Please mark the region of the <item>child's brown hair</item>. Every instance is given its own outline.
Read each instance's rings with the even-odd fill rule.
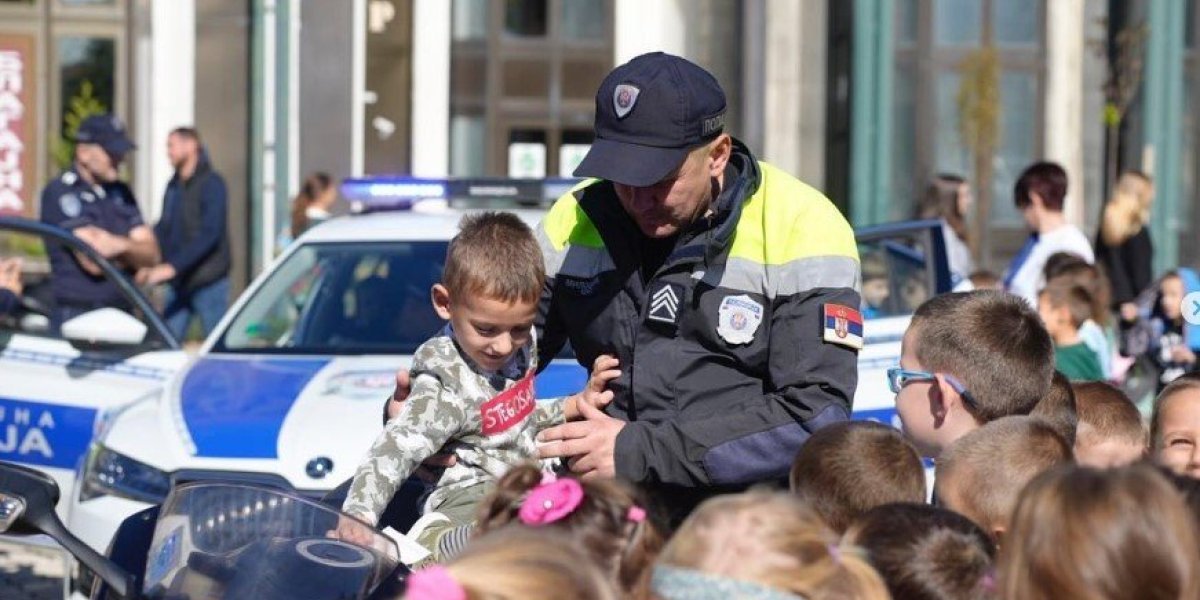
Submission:
[[[600,566],[628,594],[639,586],[662,546],[663,538],[658,529],[646,516],[645,504],[629,486],[610,478],[578,481],[583,488],[583,498],[579,506],[562,518],[536,528],[561,531],[587,551],[592,562]],[[482,534],[511,525],[524,526],[519,516],[522,503],[543,480],[542,472],[535,464],[529,463],[513,467],[498,481],[496,489],[480,505],[476,532]]]
[[[801,447],[791,469],[790,482],[791,491],[812,506],[835,532],[843,532],[856,517],[875,506],[895,502],[923,502],[926,496],[924,468],[918,451],[897,429],[867,420],[834,424],[820,429]]]
[[[753,490],[741,494],[718,496],[705,501],[682,525],[663,550],[656,565],[652,588],[653,596],[667,600],[694,597],[694,590],[703,584],[710,593],[719,593],[718,587],[724,582],[731,586],[749,586],[796,594],[808,600],[887,600],[889,596],[885,585],[878,574],[861,556],[860,550],[841,543],[838,536],[824,524],[816,513],[796,497],[787,494]]]
[[[1200,546],[1193,519],[1180,494],[1152,467],[1142,464],[1110,470],[1100,470],[1074,466],[1056,468],[1038,477],[1023,491],[1012,520],[1012,528],[1000,550],[1000,586],[1002,597],[1025,600],[1055,600],[1064,598],[1164,600],[1200,598]]]
[[[422,597],[445,597],[447,585],[455,586],[467,600],[556,600],[562,598],[586,600],[616,600],[623,597],[606,574],[590,560],[585,552],[569,539],[557,532],[513,527],[506,527],[474,540],[461,553],[443,567],[435,566],[430,569],[444,578],[432,584],[430,592],[439,595]],[[429,573],[419,571],[409,576],[409,589],[421,583],[413,580],[429,578]]]
[[[939,295],[923,303],[914,314],[910,327],[915,333],[918,360],[924,370],[951,374],[962,382],[975,398],[975,405],[968,408],[981,424],[1006,416],[1028,414],[1049,389],[1053,371],[1053,344],[1038,315],[1020,297],[996,291],[974,291]]]
[[[990,534],[996,535],[1008,530],[1008,521],[1021,489],[1039,474],[1055,466],[1072,461],[1072,448],[1042,419],[1027,417],[1005,417],[975,430],[953,443],[939,459],[936,466],[936,485],[939,499],[948,507],[976,522]]]
[[[538,301],[545,278],[545,268],[540,248],[531,229],[515,214],[500,212],[482,212],[466,215],[461,219],[459,233],[450,241],[441,282],[455,299],[480,296],[510,303],[519,301],[529,303]]]
[[[868,511],[852,524],[844,540],[864,549],[870,562],[884,579],[893,598],[908,600],[973,600],[993,597],[995,590],[994,567],[996,548],[988,534],[967,518],[946,509],[915,503],[881,505]]]
[[[1053,376],[1050,389],[1044,398],[1035,406],[1029,415],[1041,419],[1051,426],[1067,443],[1071,447],[1075,446],[1079,419],[1075,396],[1071,383],[1062,373],[1056,370]]]
[[[1047,283],[1040,293],[1040,297],[1044,297],[1051,309],[1058,310],[1064,307],[1068,308],[1071,323],[1075,329],[1079,329],[1093,314],[1093,301],[1091,295],[1086,288],[1073,282],[1067,278],[1058,278]]]
[[[1081,286],[1088,291],[1091,302],[1091,319],[1101,326],[1107,326],[1109,321],[1109,306],[1111,302],[1111,286],[1101,267],[1090,263],[1077,255],[1065,252],[1058,252],[1049,257],[1043,270],[1047,282],[1060,280]]]
[[[1074,392],[1079,420],[1078,435],[1078,443],[1082,445],[1092,445],[1108,439],[1117,439],[1141,446],[1147,446],[1147,432],[1140,413],[1135,405],[1124,392],[1109,383],[1103,382],[1084,382],[1072,384]]]

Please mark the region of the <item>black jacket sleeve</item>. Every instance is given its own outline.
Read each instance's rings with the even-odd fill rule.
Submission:
[[[679,420],[653,425],[643,421],[629,422],[616,439],[615,460],[620,477],[633,481],[694,487],[743,484],[786,476],[799,448],[817,428],[848,419],[857,382],[857,351],[851,347],[823,341],[825,304],[835,304],[855,308],[860,307],[860,294],[849,288],[823,288],[797,294],[775,302],[770,323],[770,350],[767,394],[747,399],[737,410],[694,420]]]

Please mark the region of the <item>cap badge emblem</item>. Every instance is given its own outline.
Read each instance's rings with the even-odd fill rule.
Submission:
[[[640,91],[637,87],[627,84],[618,84],[614,91],[614,107],[617,118],[624,118],[633,108],[637,100]]]

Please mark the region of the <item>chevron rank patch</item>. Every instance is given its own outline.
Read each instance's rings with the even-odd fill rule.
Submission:
[[[863,328],[863,319],[859,311],[843,305],[835,304],[824,304],[823,309],[823,340],[828,343],[843,345],[860,351],[864,346]]]
[[[650,308],[647,319],[663,323],[676,324],[680,307],[682,300],[682,286],[664,282],[650,295]]]

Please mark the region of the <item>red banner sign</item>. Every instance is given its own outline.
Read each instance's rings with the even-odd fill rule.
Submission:
[[[36,119],[34,94],[36,90],[35,39],[32,35],[0,34],[0,214],[32,216],[36,152],[34,128]]]

